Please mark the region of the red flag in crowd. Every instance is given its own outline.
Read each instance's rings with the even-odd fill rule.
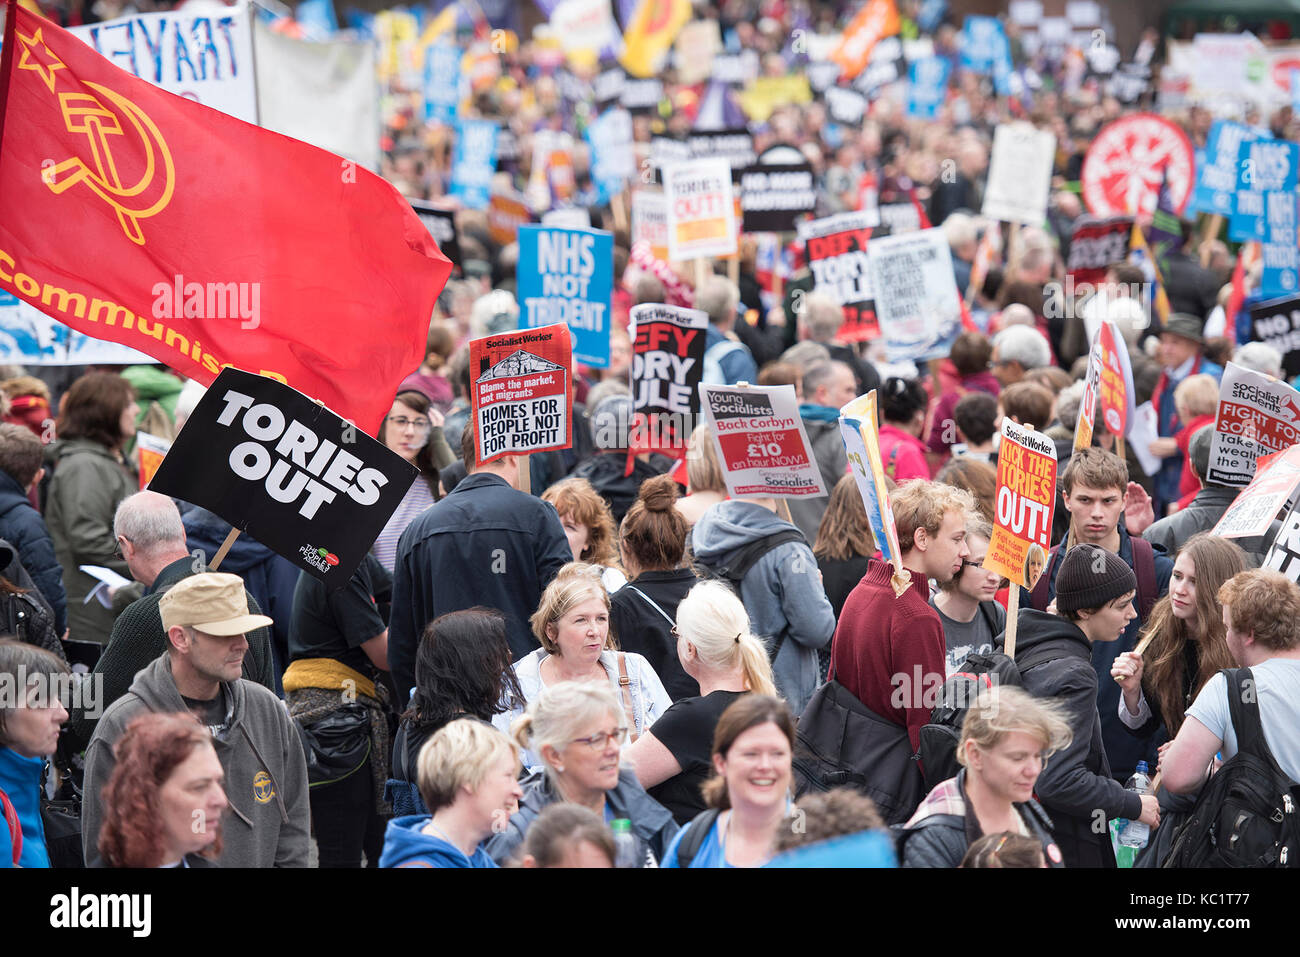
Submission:
[[[372,431],[387,413],[396,384],[422,361],[435,300],[452,268],[404,198],[388,182],[347,160],[157,88],[113,65],[76,37],[9,0],[0,81],[0,287],[86,335],[129,345],[208,385],[226,364],[274,376]]]

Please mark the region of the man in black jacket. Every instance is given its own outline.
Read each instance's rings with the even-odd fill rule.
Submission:
[[[1056,699],[1067,711],[1072,733],[1071,743],[1048,761],[1037,781],[1035,794],[1055,824],[1055,835],[1067,867],[1116,867],[1107,821],[1114,818],[1138,819],[1154,828],[1159,822],[1157,797],[1130,793],[1113,777],[1103,744],[1097,704],[1098,677],[1092,666],[1092,644],[1116,641],[1136,614],[1132,601],[1138,584],[1132,569],[1110,550],[1084,543],[1070,550],[1061,563],[1056,582],[1057,615],[1025,607],[1019,612],[1015,658],[1025,689],[1036,697]]]
[[[543,591],[563,565],[573,560],[571,549],[554,506],[515,488],[523,458],[506,454],[485,464],[477,464],[475,426],[471,420],[462,434],[461,448],[468,474],[452,491],[414,520],[400,537],[395,565],[388,649],[390,667],[398,695],[398,709],[403,711],[413,686],[416,651],[427,624],[444,613],[480,606],[497,609],[505,618],[508,644],[516,660],[539,647],[528,625]]]

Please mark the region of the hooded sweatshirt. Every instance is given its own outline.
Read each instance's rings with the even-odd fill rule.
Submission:
[[[432,819],[430,814],[400,817],[392,820],[387,825],[384,845],[379,864],[380,868],[426,867],[431,868],[495,868],[498,867],[480,844],[471,857],[467,857],[459,848],[440,838],[422,832],[422,828]]]
[[[40,811],[40,791],[45,759],[40,757],[26,757],[6,747],[0,747],[0,792],[4,793],[16,812],[22,835],[22,849],[18,864],[23,868],[47,868],[51,867],[46,845],[42,818]],[[9,826],[0,814],[0,869],[13,867],[13,845]]]
[[[1025,690],[1036,697],[1053,699],[1065,708],[1072,733],[1070,745],[1050,757],[1038,779],[1035,794],[1055,824],[1055,834],[1067,867],[1115,867],[1115,860],[1107,828],[1096,829],[1099,811],[1105,816],[1101,821],[1121,817],[1135,820],[1142,812],[1140,796],[1127,790],[1113,778],[1102,740],[1102,726],[1098,711],[1098,680],[1092,664],[1092,644],[1084,633],[1070,620],[1030,608],[1019,611],[1016,656]],[[1001,649],[1005,635],[995,640],[995,648]]]
[[[227,708],[227,732],[212,742],[225,773],[225,789],[230,805],[222,819],[224,848],[219,863],[222,868],[257,867],[307,867],[310,835],[310,811],[305,755],[299,735],[282,702],[262,686],[242,679],[220,685]],[[169,651],[156,659],[137,675],[128,692],[109,707],[100,720],[86,752],[83,818],[83,845],[88,865],[98,859],[97,841],[104,814],[99,797],[115,766],[114,746],[134,717],[144,712],[184,712],[188,710],[172,676]]]
[[[785,635],[773,663],[774,682],[796,716],[800,715],[820,681],[817,650],[829,646],[836,624],[834,612],[821,583],[816,560],[806,542],[792,541],[770,550],[751,567],[741,584],[741,597],[755,634],[769,640],[769,651]],[[692,530],[693,553],[698,561],[713,568],[726,563],[733,554],[756,540],[796,528],[761,505],[742,500],[728,500],[709,507]]]

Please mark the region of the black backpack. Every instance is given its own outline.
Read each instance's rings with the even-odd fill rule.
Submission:
[[[730,554],[728,562],[718,564],[710,564],[696,556],[696,563],[702,577],[718,579],[729,583],[737,596],[741,597],[741,583],[752,567],[769,552],[783,544],[790,542],[801,542],[807,545],[807,540],[799,529],[787,528],[755,540],[737,551]],[[784,628],[777,636],[769,652],[769,660],[774,661],[786,638],[786,633]]]
[[[677,847],[677,868],[685,869],[690,867],[714,823],[721,813],[720,809],[712,808],[699,813],[686,825],[682,838]]]
[[[1203,785],[1189,818],[1175,835],[1164,868],[1250,867],[1300,867],[1300,823],[1297,819],[1296,804],[1300,789],[1278,765],[1264,738],[1255,682],[1250,668],[1225,669],[1231,718],[1237,737],[1238,751]]]
[[[1002,685],[1021,686],[1024,673],[1057,655],[1050,649],[1045,652],[1025,655],[1018,663],[1000,651],[970,654],[954,673],[945,680],[939,701],[931,713],[931,722],[921,727],[919,739],[920,758],[924,767],[927,788],[932,788],[940,782],[956,776],[961,767],[956,759],[956,751],[967,712],[983,690]]]
[[[907,729],[872,712],[833,677],[816,691],[799,719],[792,767],[797,795],[827,791],[839,787],[850,787],[872,799],[888,825],[902,823],[909,819],[926,793],[916,754],[912,751]]]

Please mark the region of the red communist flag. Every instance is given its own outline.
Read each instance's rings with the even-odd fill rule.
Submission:
[[[0,287],[81,332],[135,348],[208,385],[226,364],[276,377],[372,432],[386,413],[397,385],[424,357],[428,323],[451,266],[404,198],[381,178],[339,157],[157,88],[111,64],[78,38],[9,1],[0,80]]]

